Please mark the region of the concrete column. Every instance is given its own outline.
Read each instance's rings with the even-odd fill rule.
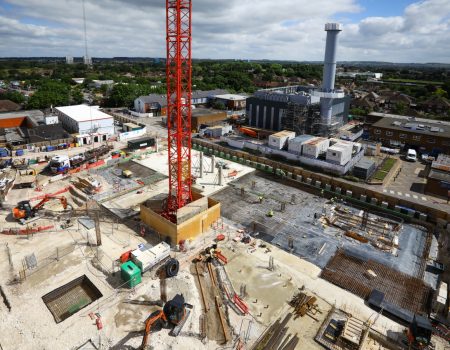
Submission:
[[[199,168],[200,166],[199,177],[202,178],[203,176],[203,152],[199,152]]]
[[[214,173],[215,171],[215,157],[213,154],[211,157],[211,173]]]
[[[222,167],[219,167],[218,177],[219,177],[218,183],[220,187],[221,186],[223,185],[223,173],[222,175],[223,170]]]

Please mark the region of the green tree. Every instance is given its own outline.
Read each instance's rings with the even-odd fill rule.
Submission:
[[[105,106],[110,107],[132,107],[135,99],[140,96],[145,95],[151,94],[154,90],[151,85],[133,84],[116,84],[113,88],[109,97],[105,102]]]
[[[70,85],[66,84],[62,82],[51,80],[46,80],[41,83],[36,92],[29,99],[27,104],[27,108],[32,109],[43,109],[48,108],[53,105],[54,106],[62,106],[70,104]]]
[[[71,94],[72,103],[75,104],[82,104],[84,99],[82,92],[80,87],[76,87],[72,89]]]
[[[22,94],[17,91],[5,91],[7,92],[0,93],[0,100],[9,100],[20,104],[25,102],[25,98]]]
[[[213,102],[212,107],[215,109],[222,110],[226,110],[226,107],[224,103],[219,101],[214,101],[214,104]]]
[[[351,110],[349,111],[351,115],[358,115],[362,116],[367,115],[367,113],[364,109],[360,108],[351,108],[353,109],[349,109]]]
[[[442,85],[442,89],[446,91],[448,96],[450,96],[450,80],[448,80]]]
[[[406,104],[402,102],[397,102],[399,103],[396,103],[394,108],[393,111],[396,114],[400,115],[404,115],[406,113],[407,109],[407,108]]]
[[[444,97],[447,98],[448,96],[448,95],[447,91],[441,88],[437,88],[435,92],[432,94],[440,97]]]

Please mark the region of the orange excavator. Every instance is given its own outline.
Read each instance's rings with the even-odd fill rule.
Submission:
[[[185,300],[182,294],[177,294],[173,299],[164,304],[163,309],[154,312],[148,317],[145,323],[145,331],[141,346],[141,350],[145,350],[152,330],[155,331],[164,327],[165,328],[173,327],[169,335],[176,336],[179,334],[187,319],[190,313],[190,309],[192,309],[192,305],[185,303]]]
[[[68,206],[67,200],[64,196],[59,196],[45,195],[43,199],[39,203],[32,207],[29,200],[20,201],[17,206],[13,210],[13,217],[17,220],[22,222],[31,218],[35,217],[38,210],[42,209],[45,203],[51,200],[55,199],[60,201],[65,211]]]

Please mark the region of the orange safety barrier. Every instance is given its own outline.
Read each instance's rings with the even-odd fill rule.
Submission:
[[[0,233],[7,235],[27,235],[40,232],[54,228],[53,224],[48,226],[41,226],[36,228],[32,228],[20,229],[21,230],[14,229],[4,230]]]

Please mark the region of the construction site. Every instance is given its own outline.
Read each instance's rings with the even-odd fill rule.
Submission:
[[[276,168],[264,172],[259,165],[222,154],[192,149],[191,101],[191,0],[167,0],[167,129],[160,125],[160,131],[148,147],[127,150],[124,144],[104,145],[88,151],[96,156],[80,165],[61,152],[49,162],[38,162],[23,169],[13,168],[2,172],[3,187],[0,215],[0,349],[247,349],[251,350],[336,349],[449,349],[447,284],[441,279],[445,268],[438,260],[445,248],[445,226],[399,214],[382,207],[376,210],[366,202],[355,204],[348,197],[306,180],[301,181]],[[324,105],[320,128],[328,131],[332,107]],[[332,84],[322,94],[327,103],[335,94]],[[327,24],[326,30],[336,34],[341,28],[335,24]],[[63,155],[69,165],[60,171]],[[334,67],[329,62],[327,70],[332,76]]]
[[[176,224],[163,217],[169,181],[167,141],[161,140],[158,147],[136,152],[129,158],[105,158],[100,166],[64,175],[36,175],[36,186],[24,188],[13,186],[3,203],[0,241],[3,247],[1,274],[2,315],[0,343],[3,349],[46,347],[50,344],[69,349],[138,349],[145,345],[154,349],[214,349],[225,347],[236,349],[311,349],[400,348],[408,344],[412,319],[430,313],[439,284],[439,275],[427,267],[437,257],[437,238],[429,228],[408,222],[402,218],[355,207],[338,197],[331,197],[310,185],[293,183],[281,175],[269,174],[232,161],[191,150],[193,205],[187,213],[179,212]],[[446,336],[433,327],[429,338],[438,349]],[[158,213],[162,227],[155,224],[155,216],[147,217],[147,212]],[[29,202],[30,215],[25,207],[19,208],[18,202]],[[349,335],[349,326],[358,327],[356,334]],[[200,215],[200,228],[191,223]],[[140,257],[151,253],[153,258],[149,261]]]

